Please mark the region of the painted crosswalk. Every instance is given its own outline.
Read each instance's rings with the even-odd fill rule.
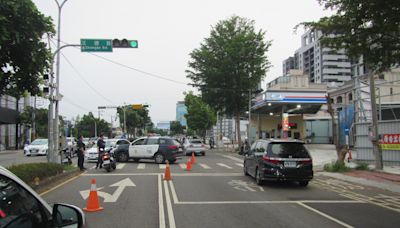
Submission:
[[[233,169],[233,168],[223,163],[215,163],[219,166],[224,167],[228,169]]]
[[[207,165],[202,163],[199,163],[200,166],[205,169],[211,169],[210,166]]]
[[[117,163],[116,169],[118,170],[129,169],[145,170],[146,168],[150,169],[154,169],[154,167],[158,167],[158,169],[163,170],[167,169],[166,168],[166,164],[157,164],[159,165],[152,163],[137,163],[139,164],[133,163],[134,164],[128,163]],[[233,167],[239,167],[243,168],[243,164],[241,163],[231,163],[227,164],[223,163],[203,163],[199,162],[195,164],[194,163],[193,167],[198,167],[198,168],[206,170],[221,169],[221,168],[229,170],[236,169]],[[179,162],[179,163],[170,165],[171,168],[177,167],[182,170],[186,170],[187,163]],[[89,165],[89,169],[95,169],[95,165],[94,164],[91,168]]]
[[[241,163],[235,163],[235,165],[236,165],[243,168],[243,164]]]

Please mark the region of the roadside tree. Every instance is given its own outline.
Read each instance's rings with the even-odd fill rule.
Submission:
[[[264,40],[265,32],[261,30],[256,31],[254,21],[236,16],[233,16],[225,20],[218,22],[216,26],[212,28],[210,35],[197,49],[193,50],[190,54],[191,59],[188,64],[190,69],[186,70],[188,78],[194,82],[193,86],[197,87],[201,92],[201,98],[214,109],[224,113],[230,116],[234,116],[236,121],[237,132],[240,132],[240,117],[248,107],[249,91],[256,89],[258,85],[265,76],[270,64],[267,58],[266,54],[272,42]],[[239,144],[241,145],[240,134],[237,134]]]
[[[194,95],[191,91],[185,95],[185,103],[188,112],[185,116],[189,130],[188,132],[192,131],[197,135],[201,136],[204,140],[206,135],[206,131],[216,124],[216,118],[215,111],[198,96]]]
[[[46,138],[48,137],[48,133],[47,129],[48,125],[48,109],[44,109],[42,108],[40,109],[36,109],[35,114],[35,130],[36,134],[32,136],[32,140],[36,139],[37,138]],[[29,106],[25,108],[24,112],[20,113],[18,118],[18,122],[21,124],[32,127],[33,126],[33,122],[32,115],[34,109],[33,108]]]
[[[170,134],[172,135],[176,135],[183,134],[184,132],[184,128],[179,121],[171,121],[170,124]]]
[[[383,169],[382,152],[378,144],[378,138],[377,115],[375,95],[374,76],[386,71],[390,71],[392,67],[400,65],[400,1],[396,0],[386,0],[388,1],[374,0],[367,1],[363,0],[319,0],[319,2],[326,9],[334,10],[336,13],[329,17],[324,17],[315,22],[304,22],[299,24],[322,31],[325,35],[321,41],[324,45],[338,49],[342,49],[346,50],[349,57],[354,59],[363,58],[363,64],[367,67],[370,77],[370,87],[372,110],[372,118],[374,137],[372,141],[374,146],[375,164],[377,169]]]
[[[143,135],[152,125],[151,119],[149,115],[149,111],[146,106],[141,109],[133,109],[131,105],[125,105],[127,106],[119,107],[117,109],[117,113],[118,113],[121,126],[124,126],[124,110],[125,108],[126,127],[126,131],[127,133],[135,138],[139,135]]]
[[[75,132],[76,136],[81,135],[84,137],[91,137],[95,136],[95,127],[96,125],[98,135],[103,134],[107,135],[111,135],[111,131],[110,124],[104,120],[99,118],[95,118],[92,112],[90,112],[86,115],[82,115],[84,116],[80,118],[78,116],[76,119],[75,128]]]
[[[39,11],[31,0],[8,0],[6,1],[0,1],[0,89],[0,95],[7,94],[19,98],[27,91],[34,95],[39,94],[40,90],[39,86],[42,75],[48,72],[51,66],[51,53],[46,44],[42,39],[45,34],[54,34],[54,28],[50,17],[46,17]]]

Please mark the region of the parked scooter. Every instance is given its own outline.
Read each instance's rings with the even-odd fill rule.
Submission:
[[[60,153],[62,157],[62,164],[66,164],[71,165],[72,163],[72,153],[66,148],[64,148],[64,149],[60,151]]]
[[[116,160],[112,151],[110,150],[109,150],[105,152],[102,157],[103,165],[102,165],[104,169],[106,169],[107,172],[110,172],[113,168],[115,171],[116,167]]]

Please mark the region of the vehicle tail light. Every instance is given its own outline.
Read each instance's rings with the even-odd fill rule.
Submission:
[[[264,161],[275,164],[279,164],[280,162],[281,161],[276,158],[271,157],[264,155],[263,158]]]
[[[108,160],[109,158],[109,156],[108,155],[104,155],[103,158],[104,160]]]
[[[304,159],[306,160],[301,160],[300,163],[304,165],[312,164],[312,159]]]
[[[5,218],[6,216],[6,215],[0,208],[0,216],[1,218]]]
[[[170,145],[169,147],[168,145],[168,149],[178,149],[178,146],[174,145]]]

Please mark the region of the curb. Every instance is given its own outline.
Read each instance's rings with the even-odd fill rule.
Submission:
[[[322,172],[315,173],[315,176],[324,176],[331,177],[337,179],[346,181],[363,185],[371,187],[373,187],[389,191],[397,193],[400,193],[400,185],[387,182],[381,182],[373,181],[362,178],[350,176],[343,174],[335,173],[323,172]]]
[[[32,184],[34,183],[29,184],[31,188],[37,192],[39,194],[40,194],[47,191],[48,190],[73,177],[80,175],[82,172],[79,170],[73,170],[71,171],[67,171],[62,173],[55,176],[50,177],[43,179],[45,180],[40,181],[40,184],[38,185]]]

